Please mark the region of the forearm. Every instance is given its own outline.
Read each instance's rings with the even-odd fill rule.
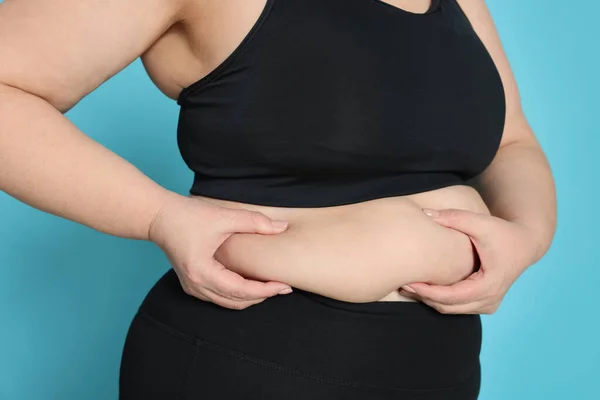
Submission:
[[[298,288],[341,300],[356,302],[376,301],[405,284],[417,281],[441,284],[455,283],[472,273],[474,259],[470,241],[466,235],[437,225],[416,206],[401,206],[393,210],[375,210],[367,215],[373,216],[372,221],[350,212],[337,218],[291,224],[286,232],[275,236],[247,235],[237,234],[230,237],[216,253],[216,258],[229,268],[249,278],[267,281],[272,280],[283,282]]]
[[[158,210],[167,199],[177,195],[161,187],[125,160],[85,135],[60,112],[43,99],[15,88],[0,84],[0,189],[17,199],[35,208],[85,225],[102,232],[121,237],[146,240],[149,224]]]
[[[488,206],[491,214],[503,219],[519,223],[529,228],[534,236],[538,246],[536,250],[534,262],[538,261],[547,251],[551,243],[556,227],[556,194],[550,167],[546,158],[540,146],[531,134],[527,140],[511,142],[500,148],[493,162],[473,183]],[[514,129],[530,129],[526,126]]]

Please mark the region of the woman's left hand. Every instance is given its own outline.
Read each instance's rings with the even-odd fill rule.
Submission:
[[[491,314],[497,311],[502,300],[511,286],[527,267],[534,263],[537,252],[537,245],[533,232],[523,225],[492,216],[458,209],[432,210],[423,210],[440,225],[459,231],[469,236],[479,256],[480,268],[464,280],[451,285],[431,285],[424,283],[412,283],[401,288],[400,293],[405,296],[420,300],[444,314]]]

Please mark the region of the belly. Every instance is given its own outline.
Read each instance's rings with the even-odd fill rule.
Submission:
[[[245,209],[260,212],[274,219],[288,220],[290,228],[297,226],[310,226],[315,235],[319,235],[320,224],[312,222],[317,221],[337,220],[342,221],[354,221],[360,225],[361,221],[365,221],[365,229],[369,229],[367,220],[362,216],[374,213],[385,207],[404,206],[408,203],[420,208],[445,209],[453,208],[466,210],[479,213],[489,214],[489,210],[479,194],[474,188],[464,185],[455,185],[420,193],[404,196],[390,197],[371,200],[363,202],[338,206],[314,208],[299,208],[275,207],[244,203],[201,196],[189,196],[223,207],[238,209]],[[341,241],[347,243],[348,251],[354,248],[361,247],[362,236],[349,232],[346,241],[342,236]],[[400,295],[396,289],[378,301],[413,301],[408,298]]]

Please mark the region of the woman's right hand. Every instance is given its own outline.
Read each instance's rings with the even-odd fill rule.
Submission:
[[[150,225],[148,237],[164,251],[179,279],[183,289],[186,293],[202,300],[209,301],[227,308],[240,310],[261,302],[269,297],[291,292],[291,286],[280,282],[263,282],[247,279],[228,269],[216,260],[214,255],[219,246],[234,233],[278,234],[287,230],[287,223],[283,221],[275,221],[259,212],[221,207],[202,200],[179,195],[175,195],[162,206]]]

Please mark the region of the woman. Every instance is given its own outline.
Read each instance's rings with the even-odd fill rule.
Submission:
[[[514,280],[548,251],[555,227],[555,194],[549,166],[521,110],[516,84],[483,0],[151,0],[89,1],[7,0],[0,5],[0,188],[26,204],[112,235],[155,242],[165,253],[173,266],[150,291],[130,326],[121,363],[120,392],[121,399],[225,398],[350,399],[475,399],[479,394],[481,329],[479,314],[493,313]],[[126,161],[85,136],[61,114],[139,56],[156,86],[181,106],[177,140],[184,160],[196,174],[188,197],[161,188]]]

